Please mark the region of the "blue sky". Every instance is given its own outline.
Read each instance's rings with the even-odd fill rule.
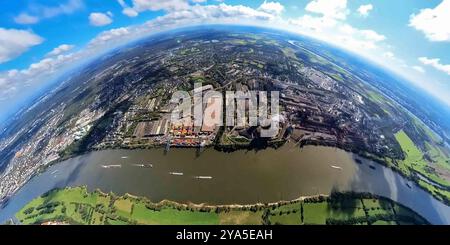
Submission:
[[[284,29],[321,39],[362,55],[395,71],[450,105],[450,13],[450,0],[397,0],[393,1],[377,0],[282,0],[275,1],[253,0],[163,0],[44,0],[14,1],[0,0],[0,121],[35,92],[67,70],[111,48],[155,32],[184,26],[200,24],[245,24],[266,26]]]

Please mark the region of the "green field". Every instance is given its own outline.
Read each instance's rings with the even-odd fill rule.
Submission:
[[[258,225],[262,224],[262,220],[263,212],[261,211],[255,211],[257,212],[249,211],[239,211],[235,211],[223,212],[219,213],[219,216],[220,224],[229,224],[250,225]]]
[[[300,212],[294,212],[296,213],[291,212],[293,213],[288,213],[280,215],[278,214],[270,215],[269,218],[270,224],[274,224],[275,225],[279,224],[286,225],[298,225],[302,224],[301,221],[301,216]]]
[[[331,220],[344,221],[348,221],[354,219],[361,219],[364,221],[358,222],[353,221],[350,223],[355,224],[367,221],[367,217],[360,199],[358,198],[353,198],[346,200],[338,200],[340,201],[333,200],[325,202],[311,202],[303,203],[303,219],[305,224],[327,224]]]
[[[394,215],[393,208],[390,202],[385,200],[369,198],[367,199],[362,199],[365,209],[369,216],[382,215]]]
[[[221,206],[189,205],[166,201],[158,203],[152,203],[148,199],[129,195],[117,196],[111,193],[107,194],[98,191],[88,192],[85,187],[73,187],[75,188],[57,189],[49,192],[35,199],[25,206],[16,214],[16,218],[23,224],[40,224],[50,221],[54,221],[70,224],[90,224],[97,225],[108,224],[112,225],[135,224],[153,224],[166,225],[189,224],[198,225],[203,224],[207,225],[214,224],[241,224],[245,225],[256,224],[278,224],[289,225],[312,224],[379,224],[396,222],[404,224],[408,223],[427,224],[425,220],[412,211],[384,198],[379,198],[368,194],[346,193],[333,194],[329,197],[316,197],[299,200],[269,204]]]
[[[400,144],[402,149],[406,156],[406,157],[405,161],[409,163],[410,164],[426,164],[426,163],[423,159],[423,155],[421,151],[418,149],[414,143],[403,130],[402,130],[395,134],[395,136],[397,140]]]
[[[90,220],[87,220],[87,218],[94,215],[96,207],[108,207],[110,200],[110,196],[99,192],[88,193],[85,188],[69,188],[62,191],[52,191],[32,201],[15,216],[25,224],[32,224],[39,223],[45,220],[57,220],[63,217],[68,216],[72,218],[74,223],[83,223],[90,224]]]
[[[202,212],[203,211],[195,211],[172,208],[172,207],[151,208],[151,207],[144,205],[146,203],[138,202],[133,210],[132,219],[137,221],[137,223],[142,224],[157,224],[166,225],[171,224],[175,225],[180,224],[191,224],[195,225],[200,224],[219,224],[219,215],[210,210]]]
[[[380,220],[375,222],[371,225],[397,225],[397,223],[393,221],[388,221]]]
[[[433,194],[438,198],[442,200],[450,200],[450,182],[446,179],[445,179],[437,173],[436,168],[439,168],[445,171],[449,171],[450,165],[449,167],[447,152],[434,142],[425,142],[426,152],[423,152],[411,139],[404,130],[401,130],[395,134],[396,141],[398,141],[405,156],[405,160],[400,160],[398,166],[399,170],[409,176],[414,172],[415,172],[440,185],[444,188],[439,188],[424,181],[419,179],[417,182],[419,185]],[[428,130],[428,133],[432,134],[433,133]],[[434,165],[432,167],[430,162]]]
[[[450,183],[442,178],[438,175],[430,168],[430,164],[425,160],[424,153],[420,150],[406,133],[402,130],[395,134],[395,136],[401,147],[405,155],[405,158],[402,162],[403,165],[419,173],[433,181],[441,185],[450,186]],[[430,143],[426,142],[425,144],[428,151],[426,152],[433,162],[440,166],[444,168],[449,168],[448,159],[443,151],[440,147]]]

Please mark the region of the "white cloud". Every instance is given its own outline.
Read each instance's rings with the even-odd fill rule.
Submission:
[[[113,20],[112,19],[110,16],[112,15],[110,12],[106,14],[98,12],[94,12],[89,15],[89,21],[91,25],[96,26],[102,26],[106,25],[111,24]]]
[[[302,29],[309,30],[317,32],[321,32],[327,28],[331,28],[336,26],[337,22],[335,19],[322,17],[314,17],[310,15],[305,15],[295,19],[291,19],[289,20],[290,24],[292,24],[301,28]]]
[[[110,41],[114,39],[123,39],[121,38],[129,34],[130,34],[129,29],[131,28],[122,27],[120,28],[112,29],[103,32],[98,35],[93,39],[92,39],[88,45],[90,47],[94,47],[103,46],[103,44]]]
[[[306,5],[305,10],[306,10],[310,12],[320,14],[324,16],[324,17],[342,20],[346,19],[347,14],[348,15],[349,11],[347,8],[347,0],[332,0],[334,1],[326,0],[313,0]]]
[[[399,58],[391,51],[386,51],[382,53],[382,58],[385,58],[382,61],[384,65],[389,64],[389,66],[394,65],[402,68],[403,69],[407,69],[414,68],[407,65],[405,61],[403,59]]]
[[[118,2],[121,6],[123,8],[122,13],[130,17],[136,17],[140,12],[149,11],[156,11],[163,10],[167,12],[178,11],[188,9],[190,6],[188,0],[166,0],[162,1],[158,0],[132,0],[131,7],[123,0],[118,0]]]
[[[384,57],[389,58],[391,59],[395,57],[395,56],[392,52],[388,51],[386,52],[384,52],[383,55]]]
[[[189,5],[188,1],[179,1],[170,0],[171,3],[178,2],[186,3],[187,5],[176,10],[168,4],[155,6],[151,8],[166,11],[166,14],[142,24],[112,29],[102,32],[89,42],[85,48],[71,53],[66,52],[53,56],[49,56],[25,69],[17,71],[11,70],[0,74],[0,84],[9,84],[0,86],[0,91],[9,91],[13,94],[21,92],[21,84],[37,84],[43,76],[47,81],[49,76],[68,67],[72,67],[74,63],[84,61],[110,49],[156,32],[163,31],[169,29],[202,24],[219,24],[236,23],[277,28],[281,26],[287,30],[311,36],[334,44],[356,52],[366,57],[375,58],[376,61],[385,65],[398,64],[405,68],[405,63],[391,52],[392,48],[385,44],[386,37],[374,30],[355,28],[344,21],[349,13],[346,5],[347,1],[334,1],[324,4],[324,0],[313,0],[305,8],[308,13],[295,19],[283,19],[279,14],[283,10],[267,11],[274,8],[261,7],[264,3],[256,9],[242,5],[229,5],[224,3],[217,5]],[[130,2],[131,6],[127,5],[123,0],[118,0],[123,12],[131,16],[137,16],[143,9],[152,10],[149,5],[143,4],[151,1],[137,0]],[[409,67],[410,71],[415,68]]]
[[[385,40],[386,38],[385,36],[377,33],[376,31],[372,30],[360,30],[361,35],[366,39],[369,40],[373,41],[378,42]]]
[[[56,74],[61,72],[68,67],[72,67],[74,63],[80,62],[109,49],[152,33],[176,27],[200,24],[203,23],[234,23],[238,20],[242,22],[255,20],[264,22],[272,20],[276,18],[274,15],[248,7],[241,5],[234,6],[225,4],[218,5],[207,5],[209,6],[196,5],[181,11],[170,12],[165,15],[149,21],[144,24],[112,29],[102,32],[89,42],[85,48],[75,52],[70,53],[71,45],[61,45],[53,49],[48,55],[38,62],[31,64],[28,68],[21,70],[11,70],[7,72],[0,73],[0,97],[5,97],[8,93],[8,98],[21,91],[23,87],[32,86],[45,79],[47,81]],[[0,35],[1,39],[5,35]]]
[[[21,14],[15,17],[14,16],[14,21],[19,24],[34,24],[38,22],[39,20],[39,18],[35,16],[32,16],[26,13],[21,13]]]
[[[126,7],[128,8],[124,8],[122,11],[123,14],[126,15],[130,17],[134,17],[138,16],[138,12],[136,11],[132,8]]]
[[[183,10],[188,8],[189,4],[187,0],[166,0],[162,1],[158,0],[133,0],[133,7],[136,11],[140,12],[147,11],[155,11],[164,10],[168,11]]]
[[[284,6],[282,5],[278,2],[270,2],[264,1],[258,9],[259,10],[268,13],[276,15],[280,15],[284,10]]]
[[[101,33],[87,44],[90,49],[104,48],[106,42],[110,45],[114,44],[118,45],[143,36],[150,34],[150,33],[172,28],[207,23],[213,24],[216,23],[235,23],[238,21],[242,23],[254,21],[268,22],[277,18],[274,15],[248,7],[241,5],[228,5],[223,3],[218,5],[205,5],[207,6],[197,5],[191,6],[187,9],[179,11],[173,11],[149,21],[142,25],[112,29]]]
[[[139,13],[128,5],[124,0],[118,0],[118,2],[122,8],[122,14],[123,14],[129,17],[135,17],[139,15]]]
[[[81,57],[76,57],[78,54],[61,54],[59,55],[45,58],[35,63],[31,64],[28,68],[20,70],[14,69],[4,72],[0,72],[0,99],[6,101],[17,100],[23,97],[25,93],[32,91],[43,83],[48,82],[55,78],[59,74],[61,74],[63,68],[77,60]]]
[[[372,9],[373,9],[373,5],[371,4],[365,4],[367,5],[362,5],[357,9],[357,13],[358,12],[360,16],[365,17],[367,17]]]
[[[363,29],[358,29],[347,24],[343,23],[338,23],[339,27],[334,35],[339,35],[345,37],[342,39],[346,40],[351,41],[350,43],[354,48],[367,49],[373,49],[377,48],[377,44],[382,41],[386,40],[386,37],[380,34],[373,30]],[[345,46],[349,45],[344,43]]]
[[[16,79],[19,77],[25,80],[22,81],[29,85],[33,81],[35,77],[47,77],[54,73],[59,72],[59,68],[68,63],[73,62],[75,57],[74,53],[66,54],[67,55],[61,54],[56,56],[43,58],[43,59],[37,62],[30,65],[27,69],[22,69],[15,74]]]
[[[54,17],[65,14],[71,14],[76,11],[84,7],[82,0],[69,0],[65,3],[61,3],[55,6],[48,6],[40,4],[30,4],[27,11],[22,13],[14,18],[14,21],[19,24],[33,24],[38,22],[42,19],[46,19]]]
[[[158,11],[162,10],[167,12],[169,14],[173,12],[180,16],[194,12],[196,14],[200,14],[199,7],[203,7],[207,9],[206,11],[216,11],[216,9],[225,8],[228,6],[238,6],[242,9],[247,8],[247,10],[256,11],[260,13],[264,13],[272,18],[275,15],[279,15],[284,10],[284,6],[277,2],[263,2],[259,8],[255,9],[241,5],[225,5],[220,7],[220,5],[190,5],[189,2],[196,3],[202,3],[207,1],[205,0],[167,0],[163,1],[155,0],[132,0],[131,5],[127,4],[124,0],[117,0],[123,9],[122,8],[122,13],[130,17],[135,17],[139,15],[139,13],[146,11]],[[203,20],[207,18],[201,16]],[[230,7],[230,9],[224,11],[232,10],[233,11]]]
[[[423,57],[418,58],[418,59],[422,64],[430,66],[438,70],[447,73],[449,76],[450,74],[450,64],[442,64],[439,58],[433,58]]]
[[[423,74],[424,72],[425,74],[425,69],[423,67],[419,66],[412,66],[412,69],[416,70],[418,72]]]
[[[337,44],[338,45],[354,51],[361,51],[366,52],[369,50],[374,50],[378,48],[380,42],[384,41],[387,38],[373,30],[367,29],[359,29],[350,25],[345,22],[346,17],[349,13],[346,0],[333,1],[321,0],[313,0],[306,5],[305,10],[312,13],[319,14],[321,16],[314,16],[311,14],[307,14],[295,19],[289,19],[288,22],[292,25],[297,27],[295,31]]]
[[[269,21],[275,19],[273,15],[244,6],[240,5],[234,6],[223,4],[206,6],[198,5],[192,6],[188,9],[169,13],[140,25],[117,28],[102,32],[89,42],[85,48],[75,52],[68,52],[70,47],[60,45],[50,52],[52,55],[48,55],[38,62],[31,64],[28,68],[20,70],[11,70],[4,72],[0,72],[0,100],[17,99],[26,91],[33,87],[39,86],[42,82],[49,81],[66,70],[99,54],[112,48],[152,33],[178,27],[206,23],[236,23],[237,20],[244,22],[247,20]],[[0,34],[0,39],[5,36]]]
[[[426,38],[432,41],[450,41],[450,0],[444,0],[438,5],[432,9],[428,8],[420,10],[418,14],[411,15],[409,22],[409,26],[413,27],[417,30],[421,31],[425,34]]]
[[[31,47],[39,44],[43,42],[43,38],[27,30],[9,29],[0,28],[0,63],[8,61],[20,55],[26,51]]]
[[[46,56],[55,56],[59,55],[63,53],[65,53],[70,50],[73,49],[74,45],[62,44],[61,44],[48,53],[47,54]]]
[[[247,21],[256,21],[267,22],[276,19],[274,15],[245,6],[241,5],[228,5],[223,3],[218,5],[214,5],[200,6],[201,5],[192,6],[188,9],[181,11],[170,12],[164,16],[157,18],[153,21],[146,22],[153,27],[160,25],[166,26],[169,25],[190,25],[206,23],[244,23]]]

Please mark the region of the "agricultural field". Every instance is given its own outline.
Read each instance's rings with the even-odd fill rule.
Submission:
[[[450,173],[449,154],[445,148],[440,146],[434,134],[428,129],[424,128],[423,130],[429,135],[430,141],[425,143],[425,150],[421,150],[413,141],[404,130],[401,130],[394,135],[400,145],[405,156],[405,159],[398,161],[398,168],[408,176],[416,176],[418,185],[430,192],[436,197],[441,200],[450,200],[450,180],[449,182]]]
[[[223,212],[219,213],[219,216],[220,224],[227,225],[235,224],[240,225],[257,225],[262,224],[262,221],[263,211],[255,211],[257,212],[249,211],[230,211],[228,212]]]
[[[387,199],[373,196],[369,194],[345,193],[335,193],[328,197],[322,196],[300,199],[291,201],[267,204],[220,206],[214,206],[187,204],[181,204],[169,201],[154,203],[145,198],[130,195],[118,196],[112,193],[106,194],[98,190],[90,192],[84,187],[72,187],[74,188],[56,189],[33,200],[19,211],[15,216],[21,224],[42,224],[50,221],[71,224],[98,225],[119,225],[132,224],[155,225],[203,224],[207,225],[220,224],[266,225],[271,224],[293,225],[312,224],[316,225],[339,224],[357,225],[362,224],[428,224],[428,222],[412,211]]]

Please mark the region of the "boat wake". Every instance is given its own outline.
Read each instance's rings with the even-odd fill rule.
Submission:
[[[181,172],[169,172],[169,174],[177,176],[182,176],[185,174]]]
[[[200,179],[212,179],[212,176],[196,176],[193,178]]]
[[[150,164],[132,164],[132,166],[146,168],[153,168],[153,164],[149,163]]]
[[[111,168],[120,168],[123,166],[120,164],[116,164],[118,165],[101,165],[101,167],[106,169]]]

